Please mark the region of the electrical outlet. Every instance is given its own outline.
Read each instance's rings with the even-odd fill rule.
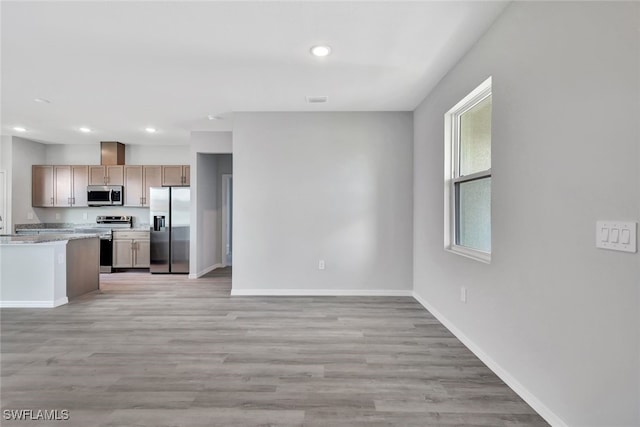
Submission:
[[[61,254],[58,254],[58,264],[64,264],[65,260],[65,255],[63,253],[59,253]]]
[[[318,269],[320,270],[324,270],[325,268],[325,260],[319,260],[318,265]]]
[[[84,220],[88,220],[88,214],[87,212],[83,212],[82,215],[82,219]]]
[[[33,220],[33,214],[32,212],[28,212],[27,215],[27,220]]]
[[[461,287],[460,290],[460,301],[464,303],[468,302],[467,301],[467,290],[465,287]]]
[[[58,220],[62,219],[61,218],[61,217],[60,213],[56,213],[55,215],[55,219]]]

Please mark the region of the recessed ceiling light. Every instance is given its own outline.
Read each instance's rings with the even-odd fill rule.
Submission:
[[[317,57],[323,57],[327,56],[331,53],[331,49],[329,46],[325,45],[315,45],[317,46],[313,46],[310,50],[311,54]]]
[[[12,128],[14,129],[14,130],[18,132],[26,132],[26,128],[18,126]]]
[[[46,99],[42,98],[36,98],[35,97],[34,102],[45,104],[50,104],[50,101]]]
[[[156,129],[152,127],[146,127],[145,130],[146,132],[151,133],[155,133],[156,131]]]
[[[86,127],[81,127],[80,126],[79,131],[85,133],[89,133],[93,131],[90,128]]]
[[[222,117],[217,115],[213,115],[211,114],[207,116],[208,120],[222,120]]]

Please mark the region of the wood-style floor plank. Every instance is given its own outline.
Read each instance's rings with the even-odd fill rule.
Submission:
[[[221,270],[194,281],[182,276],[127,272],[101,276],[101,290],[54,309],[1,309],[0,386],[2,409],[67,409],[71,418],[66,421],[2,421],[2,426],[64,426],[68,427],[165,426],[375,426],[547,426],[544,421],[428,312],[410,297],[230,297],[230,270]]]

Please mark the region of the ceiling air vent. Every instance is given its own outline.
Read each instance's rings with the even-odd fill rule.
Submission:
[[[328,96],[307,96],[306,98],[307,102],[311,104],[322,103],[326,103],[328,100]]]

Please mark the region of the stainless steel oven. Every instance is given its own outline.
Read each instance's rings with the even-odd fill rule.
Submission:
[[[111,273],[113,270],[113,236],[112,229],[117,228],[119,229],[124,228],[124,229],[132,227],[132,216],[96,216],[96,225],[86,228],[76,229],[76,232],[98,234],[100,241],[100,273]]]
[[[112,273],[113,257],[113,246],[112,233],[109,231],[108,235],[104,234],[100,235],[100,273]]]

